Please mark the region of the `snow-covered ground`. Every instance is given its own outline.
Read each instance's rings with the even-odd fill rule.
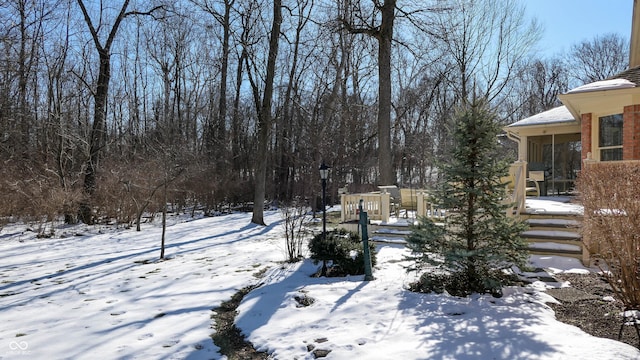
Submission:
[[[540,214],[551,214],[558,213],[583,215],[583,205],[571,202],[569,197],[557,196],[547,196],[549,197],[527,198],[525,205],[527,213]]]
[[[210,338],[212,331],[212,310],[243,287],[261,282],[262,286],[250,293],[238,309],[237,324],[258,349],[269,351],[275,359],[313,359],[312,349],[331,350],[326,359],[638,359],[640,351],[620,342],[593,337],[574,327],[556,321],[553,312],[545,303],[554,300],[540,290],[549,285],[538,282],[526,288],[508,288],[504,297],[476,296],[462,299],[449,296],[416,294],[404,289],[416,274],[405,273],[402,245],[380,245],[374,282],[363,282],[361,276],[342,278],[310,278],[318,267],[309,261],[286,265],[280,212],[266,212],[265,217],[268,227],[250,225],[250,214],[240,214],[186,221],[176,218],[167,231],[167,261],[156,261],[159,255],[160,231],[158,224],[147,224],[141,231],[81,226],[57,229],[55,238],[39,239],[23,225],[7,225],[0,233],[0,359],[217,359],[221,357]],[[573,259],[534,256],[533,263],[553,271],[589,271]],[[313,299],[311,306],[300,306],[296,298]]]

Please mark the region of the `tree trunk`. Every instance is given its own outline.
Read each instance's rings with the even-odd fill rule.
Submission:
[[[253,214],[251,222],[260,225],[265,225],[264,218],[264,204],[266,188],[266,175],[268,155],[267,153],[271,127],[272,123],[271,109],[276,60],[278,51],[280,28],[282,21],[281,6],[281,0],[274,0],[273,9],[273,21],[270,35],[269,48],[265,86],[262,102],[258,116],[259,125],[258,142],[258,147],[256,157],[255,188],[254,197]]]
[[[290,201],[292,196],[291,189],[291,184],[293,181],[291,168],[293,168],[291,139],[294,135],[292,122],[294,121],[294,116],[292,94],[298,86],[296,76],[298,69],[298,61],[300,49],[301,34],[305,25],[308,20],[300,10],[298,23],[296,27],[295,38],[293,44],[294,48],[291,58],[291,68],[289,74],[288,84],[285,91],[282,120],[277,128],[276,141],[277,154],[276,180],[278,187],[276,193],[276,197],[278,201]]]
[[[93,24],[84,4],[83,0],[77,0],[78,4],[83,12],[84,19],[91,33],[100,61],[98,78],[94,95],[94,119],[89,141],[89,156],[86,165],[83,188],[86,196],[86,200],[80,204],[79,214],[80,218],[84,223],[89,224],[93,223],[92,213],[90,199],[94,195],[96,188],[96,177],[100,152],[106,143],[106,109],[110,76],[110,49],[122,20],[125,16],[129,0],[125,0],[117,17],[114,21],[113,26],[104,45],[101,44],[97,31]]]
[[[243,63],[247,56],[246,51],[244,48],[238,60],[238,63],[236,73],[236,82],[231,128],[231,141],[232,163],[233,175],[241,178],[242,165],[239,159],[241,148],[241,135],[242,133],[240,121],[240,107],[241,89],[243,70]]]
[[[96,178],[100,152],[106,143],[106,111],[109,81],[110,79],[110,55],[107,49],[99,49],[100,59],[100,63],[98,79],[94,99],[95,106],[94,111],[93,125],[90,136],[90,141],[89,145],[90,149],[88,158],[85,169],[83,189],[87,197],[90,198],[94,195],[97,185]],[[87,224],[92,224],[93,220],[90,202],[86,201],[81,204],[79,214],[80,220]]]
[[[16,149],[21,157],[28,157],[29,123],[29,118],[27,115],[27,80],[29,75],[27,72],[27,60],[26,49],[27,43],[26,4],[20,0],[19,5],[20,21],[19,25],[20,31],[20,46],[18,60],[18,86],[19,96],[18,123],[19,134]]]
[[[376,7],[380,12],[380,26],[373,25],[377,18],[371,19],[371,23],[353,24],[353,18],[343,18],[342,21],[347,31],[353,34],[364,34],[375,38],[378,42],[378,113],[377,117],[378,155],[379,185],[393,185],[396,181],[393,168],[391,149],[391,45],[393,37],[393,30],[395,15],[396,0],[385,0],[381,5],[379,1],[374,2]]]
[[[230,45],[229,46],[231,32],[230,15],[232,5],[234,1],[225,0],[225,8],[223,18],[223,37],[222,48],[221,71],[220,80],[218,114],[216,124],[215,147],[214,156],[216,157],[215,161],[219,170],[223,169],[226,152],[226,131],[227,103],[227,80],[228,76]]]
[[[391,44],[393,36],[393,27],[395,16],[395,12],[396,0],[386,0],[381,8],[382,14],[381,23],[378,35],[378,67],[379,81],[378,126],[378,139],[379,143],[378,154],[380,177],[379,181],[380,185],[393,185],[396,181],[394,174],[392,163],[391,144]]]
[[[166,228],[167,206],[167,184],[166,178],[165,181],[163,185],[163,195],[162,218],[162,223],[161,244],[160,259],[164,261],[165,255],[165,242]]]

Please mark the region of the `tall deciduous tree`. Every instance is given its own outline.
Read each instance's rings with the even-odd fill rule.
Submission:
[[[89,14],[83,0],[77,0],[99,56],[99,66],[98,77],[93,94],[94,100],[94,109],[93,124],[89,140],[89,154],[86,166],[84,180],[84,190],[88,197],[92,196],[96,189],[96,177],[99,158],[99,154],[106,143],[106,112],[109,82],[111,75],[111,47],[115,38],[121,23],[125,16],[127,8],[129,4],[129,0],[124,1],[117,16],[116,17],[104,43],[100,38],[98,31]],[[92,223],[91,208],[90,203],[85,203],[81,205],[80,214],[80,219],[86,223]]]
[[[514,80],[517,85],[509,93],[504,96],[505,100],[501,107],[507,122],[514,122],[560,105],[561,104],[557,96],[567,91],[569,84],[569,72],[561,58],[557,57],[545,59],[532,59],[521,64],[521,69],[518,75]]]
[[[625,70],[628,65],[628,54],[629,48],[628,41],[619,35],[614,33],[611,33],[600,36],[596,36],[591,40],[586,40],[572,46],[570,52],[568,60],[569,66],[573,78],[579,82],[576,86],[605,79],[618,73]]]
[[[515,0],[452,0],[443,3],[447,8],[443,11],[435,11],[433,19],[433,33],[439,41],[437,45],[443,52],[443,60],[450,62],[448,82],[452,85],[460,101],[468,103],[471,95],[484,98],[490,102],[494,100],[509,87],[513,78],[517,73],[519,63],[528,56],[530,50],[540,36],[540,26],[534,21],[527,21],[523,5]]]
[[[305,70],[311,68],[308,58],[310,54],[317,50],[317,44],[305,44],[305,29],[311,20],[315,8],[312,0],[298,0],[295,8],[290,9],[293,34],[292,38],[286,38],[285,46],[289,45],[291,49],[288,57],[289,63],[284,65],[289,67],[286,84],[279,111],[279,120],[276,124],[275,145],[275,180],[276,185],[275,198],[279,201],[287,201],[293,198],[292,190],[294,182],[294,173],[298,167],[296,163],[296,150],[300,145],[302,134],[300,123],[304,121],[305,117],[300,110],[301,89],[303,86]]]
[[[380,20],[379,25],[373,25],[378,16],[375,13],[371,19],[366,19],[359,13],[341,20],[346,30],[351,33],[368,35],[376,39],[378,44],[378,54],[377,58],[378,68],[378,161],[380,176],[379,185],[393,185],[396,181],[393,170],[391,146],[391,54],[396,5],[396,0],[373,0],[374,7],[379,14]]]
[[[106,115],[109,84],[111,76],[111,49],[123,19],[130,14],[150,14],[159,7],[145,13],[135,11],[127,13],[127,9],[129,4],[129,0],[125,0],[116,16],[104,42],[100,39],[99,28],[95,26],[83,0],[76,0],[82,12],[84,20],[88,28],[99,57],[99,64],[98,77],[93,91],[94,105],[93,123],[89,139],[89,152],[85,170],[83,187],[88,199],[92,196],[96,189],[96,178],[100,153],[106,145],[107,136]],[[86,223],[93,223],[90,203],[86,202],[81,205],[79,213],[81,220]],[[99,24],[102,25],[102,17]]]
[[[258,101],[259,97],[259,90],[255,81],[251,81],[256,103],[256,108],[258,112],[258,146],[255,158],[255,183],[253,213],[251,222],[260,225],[265,225],[264,218],[264,202],[266,194],[266,178],[268,154],[268,146],[271,132],[272,122],[272,100],[275,74],[276,58],[277,60],[281,24],[282,22],[282,4],[281,0],[274,0],[273,5],[273,17],[270,35],[266,74],[264,81],[264,89],[261,101]]]
[[[235,0],[222,0],[223,9],[220,11],[217,4],[210,0],[191,0],[196,4],[205,12],[211,15],[214,19],[222,28],[221,50],[220,61],[220,79],[218,89],[218,105],[217,112],[212,117],[210,123],[206,124],[204,144],[206,149],[216,160],[220,168],[223,163],[226,147],[227,130],[226,126],[227,110],[227,91],[232,30],[231,15]]]

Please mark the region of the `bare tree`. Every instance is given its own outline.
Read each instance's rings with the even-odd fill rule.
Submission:
[[[109,85],[111,74],[111,48],[121,24],[122,20],[128,15],[139,15],[144,14],[148,15],[161,7],[157,7],[145,13],[135,11],[131,12],[127,12],[129,0],[124,0],[118,13],[113,20],[113,24],[107,34],[106,40],[102,41],[99,32],[102,23],[102,17],[97,28],[88,12],[83,0],[76,0],[82,12],[84,20],[88,28],[95,47],[99,56],[99,67],[98,76],[93,93],[94,101],[94,109],[93,124],[89,140],[89,154],[86,166],[84,180],[84,190],[88,197],[92,196],[96,189],[96,176],[100,153],[106,144],[106,114]],[[85,202],[81,205],[79,213],[81,220],[86,223],[93,223],[90,204]]]
[[[94,109],[93,126],[89,141],[89,155],[86,167],[84,181],[84,190],[89,197],[95,192],[96,186],[96,175],[99,157],[99,153],[106,143],[106,109],[109,83],[111,74],[111,47],[121,23],[125,16],[129,0],[125,0],[122,5],[120,11],[116,17],[110,31],[108,33],[107,38],[103,44],[83,1],[84,0],[77,0],[82,12],[99,56],[99,68],[98,77],[94,93]],[[82,221],[88,224],[93,222],[90,205],[86,203],[81,205],[80,213],[80,217]]]
[[[627,40],[618,34],[610,33],[601,36],[597,36],[590,40],[586,40],[572,46],[567,59],[572,76],[578,83],[576,86],[605,79],[618,73],[625,70],[628,65],[628,55],[629,45]]]
[[[396,181],[393,171],[391,147],[391,53],[396,5],[396,0],[373,0],[374,11],[370,18],[365,17],[357,0],[354,9],[347,9],[341,21],[347,31],[354,34],[365,34],[376,39],[378,44],[378,154],[378,160],[380,176],[379,185],[393,185]],[[379,24],[374,23],[379,18]]]
[[[8,157],[16,156],[22,160],[33,158],[37,145],[34,141],[39,127],[37,120],[40,111],[38,98],[43,88],[38,86],[40,61],[42,58],[46,32],[48,27],[52,27],[50,23],[55,8],[59,5],[58,1],[47,2],[36,0],[15,0],[0,3],[0,53],[1,64],[0,87],[0,130],[4,133],[1,142]]]
[[[452,85],[460,101],[468,102],[472,95],[492,102],[510,85],[510,81],[516,74],[517,66],[528,54],[531,48],[540,37],[540,26],[534,21],[528,22],[525,18],[524,6],[515,0],[488,0],[484,1],[464,0],[452,0],[443,3],[447,5],[443,11],[434,11],[433,24],[433,33],[438,40],[438,46],[443,52],[443,60],[449,62],[452,69],[449,73],[448,82]]]
[[[262,99],[259,98],[260,90],[255,80],[250,77],[256,107],[258,114],[258,128],[257,151],[255,159],[255,185],[253,213],[251,222],[260,225],[265,225],[264,218],[264,202],[266,194],[266,177],[268,154],[268,148],[272,124],[272,100],[274,84],[276,59],[278,54],[278,49],[280,33],[280,29],[282,21],[282,4],[281,0],[274,0],[273,5],[273,16],[270,34],[269,46],[266,70],[266,74],[264,80],[264,89],[262,93]]]
[[[283,64],[284,69],[288,67],[288,76],[286,80],[286,88],[278,111],[280,115],[279,120],[276,124],[275,149],[275,184],[276,182],[275,196],[277,200],[287,202],[293,198],[293,180],[296,167],[296,148],[300,141],[300,136],[303,131],[300,126],[295,126],[305,121],[306,117],[300,109],[300,93],[304,85],[302,77],[306,70],[312,66],[307,60],[309,55],[305,54],[305,50],[310,54],[318,44],[311,44],[309,48],[305,49],[304,31],[311,20],[311,15],[315,9],[313,1],[305,0],[298,0],[294,8],[290,9],[292,23],[293,37],[285,37],[291,49],[287,57],[287,63]]]
[[[549,109],[553,107],[561,105],[557,97],[558,95],[567,91],[569,84],[569,71],[560,57],[545,59],[533,59],[523,62],[518,75],[514,80],[516,84],[508,94],[505,94],[507,98],[502,108],[505,113],[504,118],[509,122],[513,122]]]
[[[217,163],[221,165],[225,155],[227,131],[226,127],[227,107],[227,95],[230,51],[232,30],[231,23],[231,15],[235,0],[222,0],[223,9],[219,12],[217,4],[210,0],[191,0],[197,5],[206,13],[211,15],[214,19],[222,28],[221,50],[220,61],[220,76],[217,112],[213,118],[206,126],[204,144],[206,149],[217,159]]]
[[[285,249],[287,257],[286,261],[293,263],[298,261],[303,258],[303,243],[309,231],[304,226],[309,220],[308,206],[304,202],[297,198],[288,203],[283,203],[280,211],[283,221],[283,225],[285,232]]]

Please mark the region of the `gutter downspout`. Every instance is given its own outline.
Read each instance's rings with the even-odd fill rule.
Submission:
[[[521,138],[517,135],[513,133],[505,128],[506,137],[518,144],[518,160],[523,160],[525,159],[521,159]]]

